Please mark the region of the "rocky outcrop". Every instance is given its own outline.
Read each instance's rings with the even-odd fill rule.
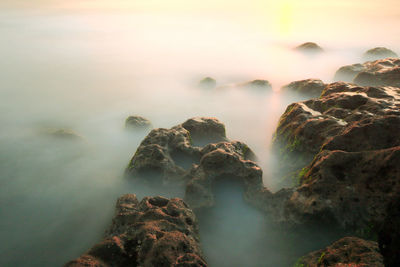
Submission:
[[[151,122],[147,119],[143,117],[139,116],[129,116],[125,121],[125,125],[126,129],[132,130],[147,130],[152,128],[152,126]]]
[[[379,251],[377,243],[372,241],[368,241],[354,237],[345,237],[335,242],[331,245],[318,251],[312,252],[299,259],[295,266],[320,267],[349,266],[348,267],[364,266],[367,267],[384,267],[383,258]]]
[[[194,209],[214,206],[213,184],[218,179],[231,179],[238,180],[243,183],[246,194],[262,189],[262,172],[255,162],[255,155],[247,145],[238,141],[229,141],[226,137],[224,125],[215,118],[194,118],[170,129],[153,129],[140,145],[126,170],[128,177],[151,179],[157,177],[165,184],[177,183],[186,184],[185,200]]]
[[[285,86],[283,86],[281,90],[284,92],[293,92],[310,97],[319,97],[325,87],[325,85],[321,80],[317,79],[307,79],[305,80],[301,80],[292,82],[289,84]]]
[[[396,58],[387,58],[385,59],[367,62],[363,64],[355,64],[342,67],[336,72],[334,79],[336,81],[340,81],[353,82],[359,85],[364,86],[391,86],[400,87],[400,59]]]
[[[202,148],[205,144],[226,141],[225,126],[215,118],[194,118],[188,120],[184,123],[168,129],[160,128],[152,130],[141,143],[126,170],[127,177],[153,179],[164,183],[175,182],[182,182],[189,169],[195,164],[199,162],[202,155]]]
[[[368,61],[373,60],[377,60],[392,57],[398,57],[398,55],[393,51],[387,48],[383,47],[376,47],[365,52],[363,56],[363,59]]]
[[[116,212],[111,225],[107,231],[104,240],[94,246],[84,254],[78,258],[67,263],[66,267],[96,266],[100,267],[151,266],[208,266],[204,260],[199,246],[198,227],[195,215],[181,199],[169,199],[161,197],[145,197],[140,203],[137,199],[135,195],[128,194],[121,197],[117,200]]]
[[[199,82],[199,87],[206,89],[214,89],[216,86],[217,85],[216,80],[210,77],[207,77],[203,79]]]
[[[281,155],[282,170],[294,179],[299,186],[293,189],[293,193],[285,193],[284,198],[283,211],[279,220],[295,225],[321,223],[337,225],[364,235],[377,225],[381,224],[386,215],[386,207],[393,196],[400,191],[400,141],[398,134],[400,127],[400,89],[392,87],[362,87],[345,83],[332,83],[325,88],[320,98],[292,104],[287,109],[281,118],[275,136],[274,145]],[[268,203],[270,193],[266,193],[264,203]]]
[[[309,53],[318,53],[323,52],[323,49],[317,44],[313,42],[306,42],[296,47],[295,50],[302,52]]]
[[[389,267],[393,267],[400,266],[400,195],[396,195],[393,199],[388,206],[387,211],[387,215],[381,227],[380,228],[378,238],[380,250],[383,255],[384,259],[385,266]]]

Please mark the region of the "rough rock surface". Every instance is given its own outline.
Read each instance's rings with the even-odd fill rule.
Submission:
[[[160,180],[164,183],[182,181],[192,165],[199,162],[202,155],[202,146],[206,144],[211,143],[226,141],[225,126],[215,118],[192,118],[181,124],[169,129],[160,128],[152,130],[141,143],[126,170],[126,174],[131,177],[144,177],[150,179]]]
[[[369,61],[370,60],[377,60],[392,57],[398,57],[398,55],[393,51],[387,48],[383,47],[376,47],[365,52],[363,56],[364,59]]]
[[[284,194],[284,202],[280,220],[293,224],[303,224],[317,222],[331,223],[361,233],[370,231],[372,227],[381,223],[386,215],[385,209],[390,200],[400,189],[400,139],[398,134],[400,130],[400,89],[392,87],[362,87],[345,83],[332,83],[325,88],[320,98],[297,103],[290,105],[282,116],[275,135],[274,145],[280,152],[282,167],[286,175],[292,171],[292,176],[300,186]],[[267,192],[264,197],[267,204],[270,193]]]
[[[213,184],[216,179],[237,179],[242,182],[247,195],[262,188],[262,172],[255,162],[255,155],[246,144],[238,141],[229,141],[226,137],[224,125],[215,118],[192,118],[182,124],[169,129],[154,129],[142,142],[128,166],[126,172],[129,177],[141,177],[144,173],[144,178],[149,179],[157,176],[166,184],[177,182],[186,183],[185,201],[193,208],[209,207],[214,205]],[[150,171],[150,175],[145,175]]]
[[[210,77],[207,77],[203,79],[199,82],[199,86],[202,88],[209,89],[214,89],[216,86],[217,85],[216,80]]]
[[[314,267],[329,267],[340,266],[355,267],[359,266],[372,267],[383,267],[383,258],[379,251],[377,243],[372,241],[368,241],[354,237],[345,237],[335,242],[331,245],[318,251],[312,252],[299,259],[295,266]]]
[[[312,97],[319,97],[324,89],[325,85],[321,80],[317,79],[307,79],[305,80],[301,80],[292,82],[286,86],[282,87],[282,91],[290,91],[298,93],[304,95]]]
[[[378,237],[379,245],[382,254],[383,254],[385,266],[390,267],[395,267],[400,266],[400,195],[398,195],[392,199],[394,200],[388,205],[387,211],[387,215],[380,229]]]
[[[400,87],[400,59],[396,58],[388,58],[374,61],[366,62],[362,64],[355,64],[342,67],[336,72],[334,79],[336,81],[354,82],[355,83],[362,86],[391,86]]]
[[[116,213],[111,226],[107,231],[104,240],[95,245],[79,258],[69,262],[64,266],[69,267],[91,266],[106,267],[145,266],[208,266],[204,260],[199,246],[198,227],[195,215],[181,199],[169,199],[161,197],[146,197],[140,203],[134,194],[124,195],[117,200]]]
[[[125,127],[128,129],[138,129],[145,130],[153,128],[151,122],[147,119],[143,117],[139,116],[129,116],[125,121]]]
[[[323,51],[323,49],[317,44],[313,42],[306,42],[296,47],[295,50],[308,53],[318,53]]]

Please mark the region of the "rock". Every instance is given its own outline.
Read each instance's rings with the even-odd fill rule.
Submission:
[[[306,53],[318,53],[323,52],[323,49],[317,44],[313,42],[306,42],[296,47],[295,50]]]
[[[265,80],[252,80],[254,81],[247,82],[239,85],[239,87],[243,88],[254,89],[260,89],[267,90],[272,89],[272,86],[269,81]]]
[[[250,195],[258,190],[262,190],[262,172],[255,162],[255,155],[247,145],[238,141],[230,141],[226,138],[224,125],[215,118],[192,118],[182,124],[169,129],[156,129],[150,132],[148,136],[142,142],[131,161],[126,171],[128,177],[137,178],[141,177],[145,180],[158,178],[156,182],[162,181],[165,185],[177,183],[186,184],[185,201],[194,209],[212,207],[214,203],[213,184],[216,179],[239,180],[244,185],[245,194]],[[202,145],[207,143],[207,146],[197,146],[200,140]]]
[[[344,237],[326,248],[318,251],[312,252],[299,259],[295,266],[320,267],[340,266],[357,267],[355,266],[375,267],[384,266],[382,256],[379,252],[378,246],[376,242],[364,240],[356,237]]]
[[[394,58],[388,58],[380,60],[372,61],[361,64],[357,64],[341,67],[336,73],[334,79],[336,81],[340,81],[353,82],[359,85],[364,86],[389,86],[400,87],[400,59]]]
[[[199,162],[202,155],[202,148],[205,144],[218,142],[227,140],[225,133],[225,126],[215,118],[208,118],[202,117],[200,118],[194,118],[190,119],[185,122],[170,129],[165,129],[161,128],[152,130],[141,143],[126,170],[126,174],[130,177],[145,177],[148,179],[162,180],[164,184],[182,181],[190,168],[195,164]]]
[[[225,142],[214,144],[210,144],[201,150],[202,156],[199,165],[193,167],[187,177],[188,182],[185,193],[185,200],[193,209],[206,208],[214,206],[214,202],[213,185],[217,179],[225,179],[228,183],[231,179],[241,182],[245,190],[245,195],[250,195],[262,189],[262,170],[254,161],[254,155],[248,147],[243,143],[237,141],[235,142]]]
[[[380,229],[378,237],[379,245],[381,253],[383,254],[385,266],[390,267],[395,267],[400,266],[400,195],[396,195],[393,199],[388,206],[387,211],[386,210],[387,215]]]
[[[84,254],[77,259],[69,262],[65,265],[66,267],[95,266],[101,267],[150,266],[208,266],[203,258],[199,244],[198,227],[197,220],[194,214],[182,200],[177,198],[171,199],[160,197],[145,197],[140,203],[137,199],[135,195],[129,194],[120,197],[117,201],[116,212],[111,225],[102,241],[95,245]]]
[[[51,130],[47,130],[45,134],[56,139],[70,141],[76,141],[83,140],[83,137],[71,130],[67,129],[49,129]]]
[[[334,78],[334,82],[335,81],[352,82],[356,75],[361,72],[365,70],[366,70],[367,67],[365,65],[361,64],[352,64],[354,65],[349,65],[341,67],[335,74]]]
[[[393,51],[384,47],[376,47],[365,52],[363,56],[363,59],[367,61],[376,60],[392,57],[398,57],[398,55]]]
[[[305,80],[295,81],[285,86],[280,89],[284,92],[289,91],[308,96],[313,97],[319,97],[324,89],[325,85],[321,80],[317,79],[307,79]]]
[[[147,119],[143,117],[139,116],[129,116],[125,121],[125,125],[126,129],[133,130],[147,130],[152,128],[152,126],[151,122]]]
[[[203,79],[199,82],[199,86],[202,88],[209,89],[214,89],[216,86],[217,85],[216,80],[210,77],[207,77]]]
[[[292,104],[287,109],[281,118],[274,139],[274,147],[279,152],[282,176],[291,176],[299,186],[283,194],[283,213],[276,212],[279,221],[294,225],[315,224],[331,224],[362,235],[368,235],[376,231],[376,225],[380,225],[386,216],[385,209],[392,197],[400,191],[400,139],[398,135],[400,128],[400,88],[388,87],[362,87],[346,83],[334,83],[326,86],[320,98]],[[258,196],[258,200],[264,202],[264,210],[274,210],[269,201],[274,195],[266,191],[263,197]]]

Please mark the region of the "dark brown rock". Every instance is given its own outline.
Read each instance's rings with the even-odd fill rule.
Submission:
[[[296,47],[295,50],[302,52],[309,53],[318,53],[323,52],[323,49],[317,44],[313,42],[306,42]]]
[[[139,116],[130,116],[126,119],[125,123],[125,127],[128,129],[145,130],[151,129],[152,127],[152,126],[151,122],[147,119],[143,117]]]
[[[366,62],[362,64],[355,64],[342,67],[336,72],[334,79],[336,81],[340,81],[353,82],[359,85],[364,86],[391,86],[400,87],[400,59],[396,58],[388,58],[379,60]]]
[[[386,211],[387,215],[380,229],[378,237],[379,245],[381,253],[383,254],[385,266],[390,267],[395,267],[400,266],[400,195],[396,195],[393,199],[388,206]]]
[[[106,235],[103,241],[95,245],[87,252],[78,258],[66,264],[65,266],[94,266],[98,267],[153,266],[207,266],[204,260],[199,246],[199,242],[197,221],[195,215],[181,199],[168,199],[161,197],[146,197],[140,203],[137,199],[135,195],[124,195],[118,199],[115,215],[111,226],[107,231]]]
[[[384,47],[376,47],[365,52],[363,56],[363,59],[369,61],[373,60],[377,60],[392,57],[398,57],[398,55],[393,51]]]
[[[324,89],[325,85],[321,80],[317,79],[309,79],[305,80],[295,81],[283,87],[282,86],[282,91],[289,91],[304,95],[311,97],[319,97]]]
[[[368,267],[383,267],[383,260],[382,256],[379,252],[378,246],[376,242],[364,240],[356,237],[345,237],[335,242],[331,245],[318,251],[312,252],[299,259],[295,266],[322,267],[344,266],[351,267],[363,266]]]

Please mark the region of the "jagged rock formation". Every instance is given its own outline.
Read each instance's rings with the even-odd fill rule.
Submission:
[[[377,243],[372,241],[368,241],[354,237],[345,237],[335,242],[331,245],[318,251],[312,252],[299,259],[295,266],[320,267],[349,266],[348,267],[354,266],[377,267],[384,267],[383,258],[379,251]]]
[[[362,86],[391,86],[400,87],[400,59],[396,58],[387,58],[380,60],[366,62],[362,64],[355,64],[342,67],[336,72],[334,79],[336,81],[354,82],[355,83]]]
[[[94,246],[84,254],[75,260],[69,262],[64,266],[71,267],[95,266],[97,267],[154,266],[208,266],[204,260],[199,246],[198,227],[195,215],[181,199],[169,199],[161,197],[146,197],[140,203],[137,199],[135,195],[129,194],[120,197],[117,202],[116,213],[113,219],[112,224],[106,233],[104,240]]]
[[[290,84],[283,86],[281,90],[284,92],[287,91],[295,92],[296,93],[310,97],[319,97],[325,87],[325,85],[321,80],[317,79],[305,79],[307,80],[302,80],[291,82]]]
[[[128,129],[143,130],[147,130],[152,128],[152,126],[151,122],[147,119],[143,117],[139,116],[129,116],[125,121],[125,127]]]
[[[384,47],[376,47],[365,52],[362,59],[370,61],[371,60],[377,60],[392,57],[398,57],[398,55],[393,51]]]
[[[295,50],[306,53],[318,53],[323,52],[323,49],[317,44],[313,42],[306,42],[296,47]]]
[[[215,118],[194,118],[170,129],[153,129],[140,145],[128,166],[126,172],[129,177],[144,177],[150,179],[156,176],[165,184],[177,182],[186,183],[185,201],[189,203],[192,208],[200,208],[213,206],[214,202],[213,189],[213,184],[216,179],[238,179],[242,182],[247,194],[262,188],[262,170],[254,163],[255,155],[246,144],[238,141],[229,141],[226,137],[224,125]],[[151,170],[151,175],[145,176]]]
[[[290,105],[282,116],[275,135],[274,145],[280,151],[282,166],[286,172],[292,172],[298,186],[291,192],[283,191],[284,200],[283,209],[280,220],[295,225],[301,225],[319,222],[330,223],[363,234],[382,222],[386,215],[386,207],[392,197],[400,191],[400,139],[398,135],[400,128],[400,89],[392,87],[361,87],[344,83],[332,83],[325,88],[320,98],[297,103]],[[271,195],[268,191],[264,196],[265,210],[272,209],[268,201]]]

